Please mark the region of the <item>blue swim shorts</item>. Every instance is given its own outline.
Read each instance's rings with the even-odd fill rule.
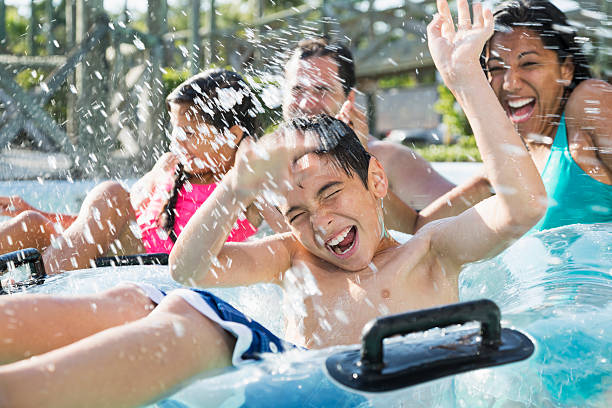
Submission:
[[[177,294],[198,311],[236,337],[236,345],[233,353],[232,362],[234,366],[249,360],[258,360],[260,354],[269,352],[276,353],[296,348],[298,347],[279,338],[257,322],[249,318],[226,302],[207,291],[196,289],[175,289],[171,293]],[[162,300],[166,293],[149,284],[131,282],[142,289],[154,303],[159,304]]]

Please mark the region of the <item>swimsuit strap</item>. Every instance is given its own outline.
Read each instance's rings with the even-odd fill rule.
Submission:
[[[558,127],[553,141],[552,148],[556,148],[560,150],[564,150],[568,149],[567,133],[566,128],[566,123],[564,113],[562,113]]]

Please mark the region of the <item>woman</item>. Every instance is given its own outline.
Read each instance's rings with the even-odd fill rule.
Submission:
[[[544,181],[549,199],[547,214],[533,229],[537,231],[575,223],[612,222],[612,85],[603,81],[592,79],[587,62],[576,39],[576,31],[569,24],[565,15],[547,0],[519,0],[502,4],[494,14],[496,31],[485,47],[482,55],[485,72],[499,100],[523,139]]]

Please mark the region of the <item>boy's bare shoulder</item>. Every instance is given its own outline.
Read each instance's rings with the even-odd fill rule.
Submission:
[[[418,231],[415,235],[402,245],[398,247],[399,256],[398,257],[401,263],[401,271],[406,277],[415,278],[423,277],[429,280],[443,278],[450,269],[455,269],[453,265],[447,264],[444,254],[436,246],[436,235],[442,226],[453,221],[454,216],[430,222]]]

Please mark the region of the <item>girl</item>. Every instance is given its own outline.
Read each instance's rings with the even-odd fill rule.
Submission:
[[[256,130],[255,117],[263,108],[238,74],[229,71],[213,70],[195,76],[183,83],[167,97],[167,107],[170,114],[173,131],[171,136],[174,153],[163,158],[161,168],[155,169],[137,185],[132,194],[132,203],[142,234],[142,241],[148,253],[170,252],[180,232],[196,210],[210,195],[218,182],[233,165],[237,146],[247,136],[254,137]],[[246,218],[240,219],[229,237],[228,241],[242,241],[257,231],[253,225],[261,224],[261,217],[254,206],[246,209]],[[146,178],[159,180],[151,188],[146,186]]]
[[[216,184],[232,166],[238,144],[246,137],[256,137],[256,115],[263,111],[260,103],[240,75],[234,72],[215,69],[198,74],[181,84],[166,99],[173,129],[171,153],[166,153],[149,173],[137,182],[129,193],[117,182],[108,181],[99,185],[88,194],[77,217],[37,211],[18,197],[0,198],[0,214],[15,217],[0,226],[0,251],[4,253],[30,247],[43,251],[43,260],[48,274],[89,267],[96,257],[109,252],[127,254],[164,252],[169,253],[178,234],[191,216],[213,191]],[[251,206],[245,210],[245,217],[239,220],[228,240],[241,241],[254,234],[262,219],[255,207]],[[224,216],[221,208],[218,216]]]

